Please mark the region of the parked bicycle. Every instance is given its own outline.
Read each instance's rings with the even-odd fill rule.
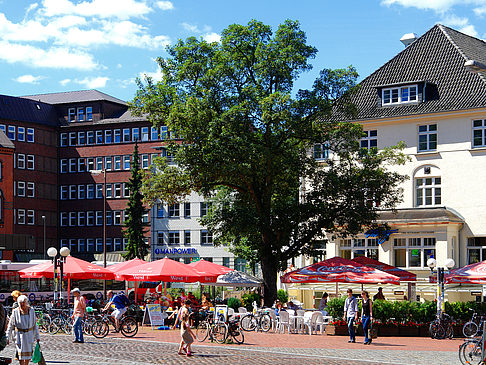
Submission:
[[[477,335],[480,335],[481,331],[481,323],[485,321],[486,317],[482,315],[481,315],[474,310],[472,309],[468,309],[473,312],[472,317],[470,321],[466,322],[463,327],[463,333],[465,337],[473,337]]]
[[[434,339],[438,339],[453,338],[453,321],[451,317],[445,312],[441,312],[440,314],[437,314],[436,319],[430,323],[429,330],[430,336]]]
[[[51,334],[55,334],[61,331],[67,334],[71,334],[73,327],[73,320],[70,315],[70,309],[53,309],[51,316],[51,321],[49,325],[49,330],[47,331]]]
[[[475,339],[467,338],[464,342],[459,348],[459,357],[461,364],[466,365],[479,365],[484,364],[482,357],[482,350],[481,352],[482,344],[482,339]]]
[[[240,321],[241,327],[244,331],[258,331],[260,330],[264,332],[268,332],[272,325],[272,319],[268,313],[266,313],[264,309],[258,309],[255,301],[253,304],[253,313],[249,313],[243,316]]]
[[[107,336],[110,329],[110,324],[116,331],[120,331],[125,337],[132,337],[136,335],[138,331],[138,324],[135,318],[125,314],[121,317],[119,323],[121,328],[117,329],[115,326],[115,321],[113,317],[107,313],[103,313],[90,327],[90,331],[93,336],[97,338],[103,338]]]

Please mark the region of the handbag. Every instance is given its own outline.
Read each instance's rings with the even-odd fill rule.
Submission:
[[[46,362],[40,349],[40,345],[39,342],[37,342],[34,348],[32,359],[32,362],[41,365],[46,365]]]
[[[370,328],[368,330],[368,337],[372,339],[376,339],[377,337],[377,332],[378,334],[377,328],[373,328],[371,322],[370,324]]]

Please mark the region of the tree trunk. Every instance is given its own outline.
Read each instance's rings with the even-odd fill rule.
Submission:
[[[273,304],[277,297],[277,280],[278,268],[277,270],[278,263],[275,258],[269,255],[262,258],[261,263],[261,267],[263,276],[264,284],[264,305],[267,307],[272,307]]]

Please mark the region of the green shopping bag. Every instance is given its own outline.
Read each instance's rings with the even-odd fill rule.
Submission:
[[[32,358],[32,362],[34,363],[38,363],[42,361],[42,354],[40,348],[39,342],[37,342],[34,349]]]

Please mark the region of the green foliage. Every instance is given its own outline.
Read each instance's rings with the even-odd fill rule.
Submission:
[[[384,300],[378,300],[373,302],[372,306],[373,318],[382,322],[386,322],[392,318],[393,318],[393,306],[392,302]]]
[[[278,300],[282,303],[287,303],[288,299],[289,296],[287,291],[283,289],[279,289],[277,292],[277,296]]]
[[[343,317],[344,313],[344,305],[346,297],[342,297],[338,298],[335,298],[328,300],[327,305],[328,306],[327,310],[330,316],[331,316],[336,319],[340,319]]]
[[[127,252],[122,255],[127,260],[135,258],[144,259],[149,251],[148,245],[144,240],[145,227],[147,227],[147,223],[143,223],[143,215],[149,211],[143,206],[143,196],[141,192],[142,184],[142,171],[140,167],[138,149],[138,145],[136,142],[132,156],[131,171],[131,177],[129,180],[128,184],[130,195],[125,212],[124,234],[128,239],[128,243],[126,248]]]
[[[235,298],[228,298],[227,303],[228,307],[232,308],[237,311],[239,307],[243,306],[240,300],[241,299]]]
[[[184,143],[174,139],[165,143],[177,163],[176,167],[160,159],[145,179],[143,191],[149,204],[159,199],[170,203],[183,200],[192,190],[206,197],[211,196],[214,203],[209,214],[201,221],[212,232],[216,245],[226,245],[237,256],[248,260],[252,264],[259,261],[263,272],[266,306],[271,305],[277,296],[277,273],[292,258],[302,254],[313,255],[317,252],[313,243],[324,231],[344,235],[361,232],[377,218],[377,205],[381,209],[393,208],[402,198],[398,186],[403,180],[402,176],[384,167],[386,163],[404,162],[403,154],[392,148],[382,151],[361,149],[359,143],[363,131],[358,124],[333,120],[332,115],[339,113],[339,120],[352,120],[356,110],[350,101],[356,88],[357,71],[352,67],[335,70],[323,69],[310,90],[293,90],[294,83],[302,73],[311,69],[310,61],[318,51],[308,43],[298,21],[286,20],[275,32],[267,25],[252,19],[247,25],[233,24],[222,32],[221,42],[210,43],[194,37],[179,41],[167,49],[168,57],[157,59],[163,78],[155,83],[152,79],[138,80],[139,91],[131,104],[133,114],[146,116],[156,126],[163,123],[177,135],[184,137]],[[325,142],[334,158],[326,161],[325,169],[313,158],[313,144]],[[302,180],[310,188],[301,192]]]
[[[261,297],[258,293],[254,292],[252,292],[242,295],[242,306],[246,308],[247,310],[251,311],[253,308],[253,302],[256,301],[257,305],[260,306],[261,298]]]

